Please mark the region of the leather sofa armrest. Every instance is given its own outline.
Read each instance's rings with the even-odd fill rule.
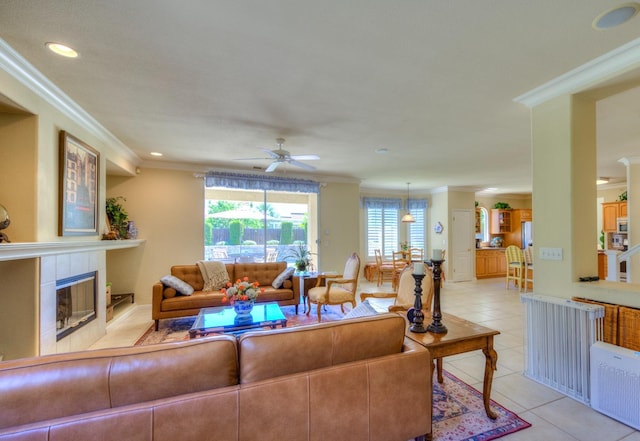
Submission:
[[[159,318],[159,314],[161,311],[161,305],[163,298],[164,285],[160,282],[156,282],[152,288],[152,319],[156,320]]]
[[[297,306],[300,302],[300,280],[298,276],[293,276],[293,274],[289,280],[292,282],[292,287],[294,298],[295,303]],[[297,314],[297,309],[296,312]]]

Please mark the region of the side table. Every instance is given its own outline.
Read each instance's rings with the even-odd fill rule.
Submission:
[[[318,276],[317,278],[318,273],[305,272],[303,273],[298,273],[294,275],[294,284],[296,282],[295,278],[299,284],[301,297],[303,304],[303,313],[306,313],[307,309],[307,304],[308,290],[316,286],[317,284]]]

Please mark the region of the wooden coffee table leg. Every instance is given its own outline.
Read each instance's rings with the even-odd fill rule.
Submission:
[[[493,375],[493,371],[497,369],[497,360],[498,356],[496,351],[493,348],[493,337],[489,337],[488,339],[487,346],[483,350],[486,359],[485,362],[485,368],[483,390],[483,397],[485,410],[488,417],[492,419],[497,419],[497,414],[490,409],[490,397]]]

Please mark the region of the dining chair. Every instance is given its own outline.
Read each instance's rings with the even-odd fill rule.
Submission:
[[[376,276],[377,286],[379,286],[386,281],[393,282],[394,267],[392,262],[384,262],[380,249],[375,249],[374,251],[376,262]]]
[[[354,309],[356,306],[356,293],[360,268],[360,257],[354,252],[347,260],[342,274],[318,274],[316,287],[311,288],[308,292],[309,307],[306,313],[307,317],[311,309],[311,304],[317,304],[317,312],[318,322],[321,322],[321,310],[323,305],[340,305],[344,315],[344,303],[351,303]]]
[[[412,247],[414,248],[409,248],[408,253],[409,251],[409,261],[412,262],[420,261],[421,263],[424,259],[424,251],[422,248]]]
[[[394,251],[392,254],[393,274],[392,281],[392,290],[396,291],[399,278],[401,272],[408,264],[407,258],[408,254],[403,251]]]
[[[522,250],[518,247],[514,245],[510,245],[505,250],[507,266],[506,283],[506,288],[508,289],[510,280],[514,280],[514,286],[518,286],[519,290],[522,290],[523,279],[524,261]]]
[[[533,261],[533,252],[532,247],[527,247],[523,252],[523,264],[524,268],[523,283],[523,290],[526,294],[529,282],[533,283],[533,268],[534,270]]]

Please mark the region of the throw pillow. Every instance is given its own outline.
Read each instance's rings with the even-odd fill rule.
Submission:
[[[168,275],[161,278],[160,281],[165,285],[175,289],[179,293],[183,295],[187,295],[188,296],[193,294],[194,290],[192,286],[180,279],[172,275]]]
[[[272,287],[276,289],[280,289],[283,284],[285,280],[290,278],[294,273],[296,269],[292,267],[288,267],[277,276],[272,283]]]

